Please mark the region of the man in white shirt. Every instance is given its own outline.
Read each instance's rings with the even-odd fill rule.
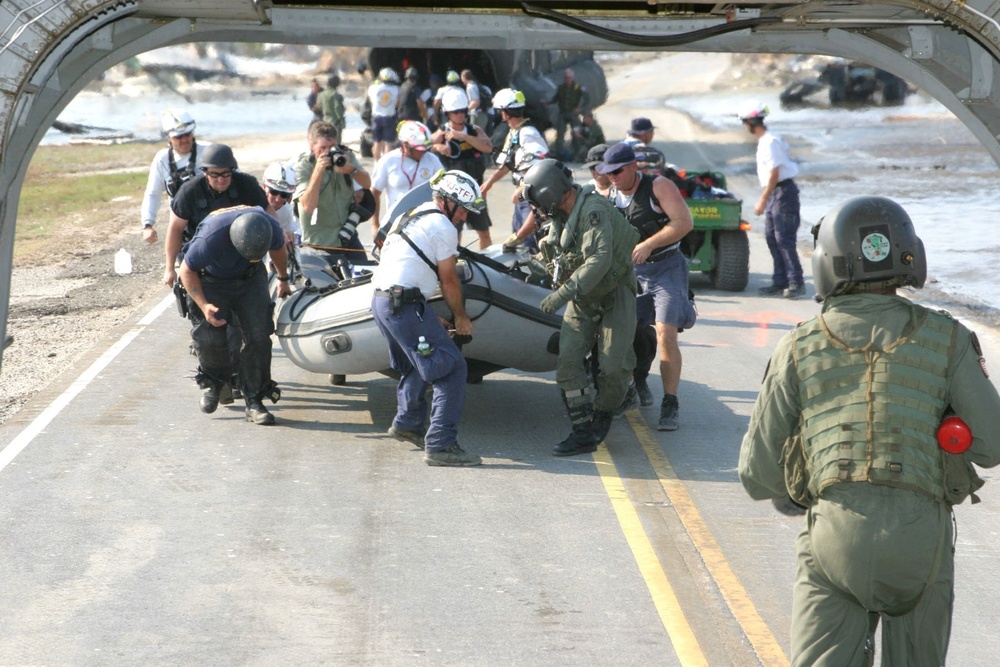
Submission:
[[[799,172],[797,164],[791,159],[789,146],[780,136],[769,131],[764,122],[769,110],[764,104],[756,103],[739,115],[745,127],[758,141],[756,156],[758,177],[762,188],[762,192],[754,208],[755,215],[765,215],[765,238],[773,260],[772,283],[758,290],[765,295],[781,295],[787,298],[795,299],[805,295],[803,272],[797,250],[797,234],[800,224],[800,209],[799,190],[793,179]]]
[[[423,123],[415,121],[405,121],[399,125],[398,134],[401,148],[390,151],[382,156],[375,165],[371,190],[375,200],[375,209],[372,217],[373,237],[377,236],[379,228],[380,195],[384,192],[387,198],[386,214],[388,213],[405,194],[415,187],[429,181],[443,166],[438,156],[429,151],[431,144],[431,135],[429,130]]]
[[[396,140],[396,122],[397,104],[399,92],[399,75],[390,67],[384,67],[379,71],[379,76],[368,89],[368,97],[372,107],[371,124],[373,143],[373,157],[377,160],[385,153],[389,151],[391,146]]]
[[[400,375],[397,393],[397,413],[387,433],[398,440],[413,443],[425,450],[424,463],[433,466],[473,466],[481,464],[481,458],[462,449],[457,443],[457,425],[464,403],[467,367],[459,349],[426,300],[440,288],[453,319],[454,333],[459,336],[471,336],[472,324],[464,309],[461,283],[457,274],[458,229],[469,211],[481,211],[486,206],[475,180],[461,171],[442,172],[430,181],[434,199],[395,219],[383,245],[380,263],[374,271],[372,309],[376,323],[388,343],[391,365]],[[428,384],[433,390],[429,426],[424,430],[427,410],[425,395]]]
[[[161,126],[168,139],[168,147],[157,152],[152,161],[141,208],[141,222],[143,229],[143,238],[146,243],[153,244],[159,239],[154,227],[164,192],[170,201],[182,185],[192,177],[200,174],[201,160],[201,152],[211,144],[197,146],[195,138],[196,123],[188,112],[178,109],[169,109],[162,115]]]

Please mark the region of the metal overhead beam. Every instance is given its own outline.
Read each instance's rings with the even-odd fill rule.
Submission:
[[[448,0],[415,0],[410,5],[374,0],[366,5],[260,0],[1,0],[0,5],[0,340],[6,329],[14,235],[19,194],[30,158],[49,125],[80,90],[110,67],[136,54],[164,46],[196,41],[229,41],[370,46],[387,42],[415,47],[506,49],[668,50],[779,53],[816,53],[861,59],[905,78],[937,98],[965,123],[1000,165],[1000,6],[990,0],[900,0],[845,3],[823,0],[736,4],[699,0],[682,4],[625,0],[534,1],[526,14],[522,2],[496,0],[469,8]],[[569,8],[571,20],[544,14],[548,10]],[[564,24],[583,20],[592,25],[583,32]],[[749,23],[728,23],[727,15]]]

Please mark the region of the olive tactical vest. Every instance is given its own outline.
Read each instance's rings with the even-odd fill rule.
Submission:
[[[826,486],[843,482],[866,482],[918,491],[940,501],[944,499],[944,455],[936,440],[937,427],[947,404],[948,371],[958,329],[957,323],[946,315],[912,305],[911,319],[900,337],[883,351],[868,345],[860,349],[849,349],[828,330],[822,315],[798,327],[795,334],[794,353],[802,403],[801,430],[811,493],[817,497]]]

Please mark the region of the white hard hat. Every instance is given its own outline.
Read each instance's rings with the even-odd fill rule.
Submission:
[[[294,168],[276,162],[269,165],[265,170],[263,176],[264,183],[266,187],[282,193],[289,194],[294,192],[296,185],[296,178]]]
[[[441,170],[429,181],[432,191],[472,212],[482,212],[487,207],[479,186],[471,176],[461,170],[453,170],[447,171]]]
[[[397,131],[399,141],[413,149],[427,150],[430,146],[431,142],[431,135],[430,131],[426,125],[417,121],[406,120],[398,124]]]
[[[446,74],[446,83],[451,84],[456,84],[460,81],[460,77],[459,73],[453,70],[449,70]]]
[[[445,91],[442,97],[442,111],[449,112],[467,110],[469,105],[469,101],[466,94],[463,90],[456,88],[450,88]]]
[[[383,82],[394,83],[399,84],[399,79],[398,75],[393,68],[389,67],[383,67],[379,73],[379,77]]]
[[[525,107],[525,96],[521,91],[510,88],[505,88],[500,90],[494,95],[493,102],[493,107],[500,110],[521,108]]]
[[[769,110],[767,106],[760,102],[753,102],[738,114],[739,119],[743,121],[755,119],[763,119],[769,114]]]
[[[188,112],[178,109],[169,109],[163,113],[161,120],[162,132],[170,137],[177,137],[194,132],[196,125],[195,121]]]

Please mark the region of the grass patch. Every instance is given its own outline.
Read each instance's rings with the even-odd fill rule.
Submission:
[[[120,230],[120,223],[109,227],[112,217],[120,220],[124,210],[133,211],[136,222],[148,174],[149,165],[157,148],[148,144],[48,146],[40,147],[32,158],[20,196],[14,250],[15,264],[51,260],[79,251],[86,242],[113,235]]]

